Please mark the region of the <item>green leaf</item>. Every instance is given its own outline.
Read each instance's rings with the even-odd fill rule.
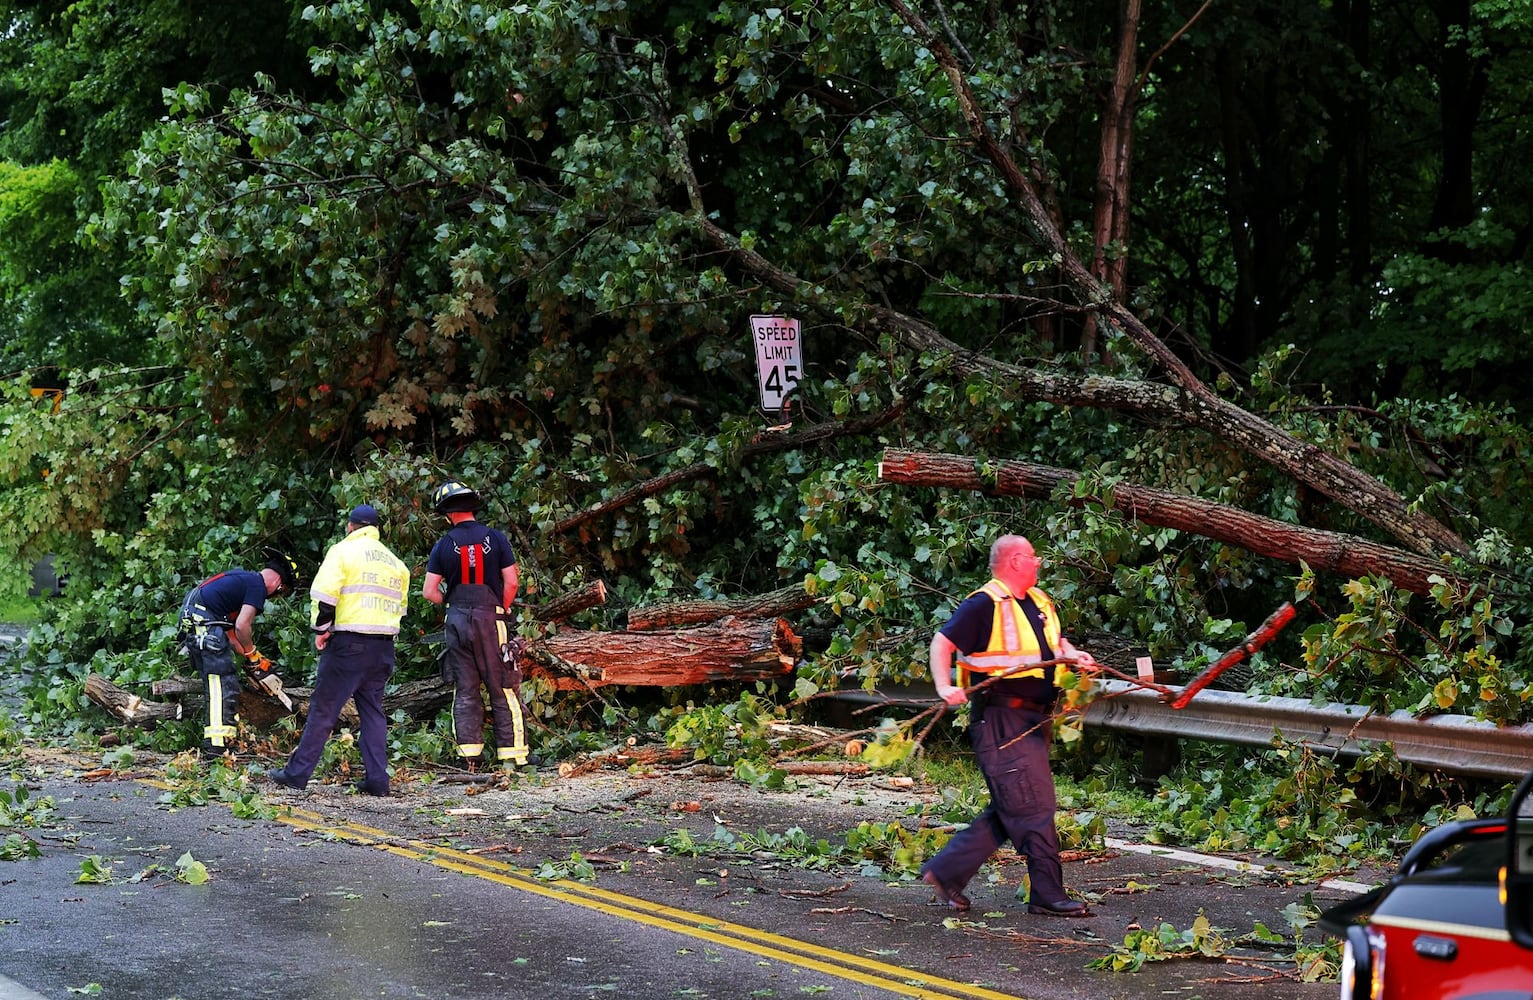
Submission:
[[[194,859],[189,850],[177,859],[176,866],[178,871],[177,880],[191,885],[200,885],[205,883],[209,880],[210,876],[204,864]]]

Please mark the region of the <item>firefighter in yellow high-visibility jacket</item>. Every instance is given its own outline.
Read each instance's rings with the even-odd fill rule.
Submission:
[[[299,744],[284,768],[267,773],[273,783],[302,790],[309,781],[346,702],[353,699],[360,721],[360,748],[366,775],[355,785],[364,794],[386,796],[390,793],[387,748],[387,720],[382,706],[385,687],[395,664],[395,639],[407,605],[409,570],[379,539],[379,516],[373,506],[365,504],[353,508],[346,523],[347,536],[330,548],[311,585],[311,624],[320,658],[308,715]]]

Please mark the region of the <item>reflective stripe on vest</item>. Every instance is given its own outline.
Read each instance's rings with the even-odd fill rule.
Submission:
[[[985,649],[958,655],[958,687],[969,687],[968,675],[972,673],[985,674],[1005,673],[1014,678],[1045,678],[1045,671],[1041,666],[1030,669],[1013,669],[1041,662],[1044,658],[1037,637],[1020,604],[1007,586],[998,580],[992,580],[969,596],[983,593],[991,599],[993,606],[992,625],[989,643]],[[1057,651],[1060,640],[1060,627],[1052,602],[1041,590],[1034,588],[1027,592],[1037,607],[1044,621],[1045,638],[1053,649]]]
[[[406,610],[409,569],[381,543],[377,526],[362,526],[332,546],[310,584],[311,624],[317,623],[320,603],[335,606],[333,631],[391,636],[397,635],[401,618]]]

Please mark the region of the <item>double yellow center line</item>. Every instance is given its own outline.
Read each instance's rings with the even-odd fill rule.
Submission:
[[[864,957],[568,880],[549,881],[536,878],[528,870],[452,848],[411,839],[354,823],[335,823],[320,814],[293,807],[281,807],[277,819],[296,828],[352,842],[516,889],[805,969],[912,998],[976,998],[980,1000],[1016,1000],[1015,996],[975,985],[925,975]]]

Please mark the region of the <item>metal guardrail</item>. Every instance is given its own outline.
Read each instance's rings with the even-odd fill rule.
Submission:
[[[1085,724],[1128,732],[1251,746],[1272,746],[1275,736],[1304,744],[1320,752],[1357,757],[1379,743],[1390,743],[1397,758],[1412,765],[1456,774],[1516,780],[1533,768],[1533,726],[1502,727],[1463,715],[1444,715],[1419,720],[1404,710],[1381,716],[1359,706],[1335,703],[1317,706],[1304,699],[1256,696],[1206,688],[1179,711],[1162,702],[1158,693],[1126,681],[1103,680],[1098,698],[1085,709]],[[900,693],[841,691],[836,698],[864,705],[881,704],[921,709],[936,701],[933,687],[919,683],[897,689]]]
[[[1102,681],[1103,692],[1085,709],[1085,724],[1134,732],[1253,746],[1270,746],[1277,735],[1323,752],[1356,757],[1378,743],[1390,743],[1398,760],[1451,773],[1516,780],[1533,768],[1533,726],[1503,727],[1460,714],[1417,719],[1405,710],[1381,716],[1359,706],[1333,703],[1317,706],[1304,699],[1256,696],[1217,690],[1204,690],[1179,711],[1160,701],[1157,693],[1124,681]]]

